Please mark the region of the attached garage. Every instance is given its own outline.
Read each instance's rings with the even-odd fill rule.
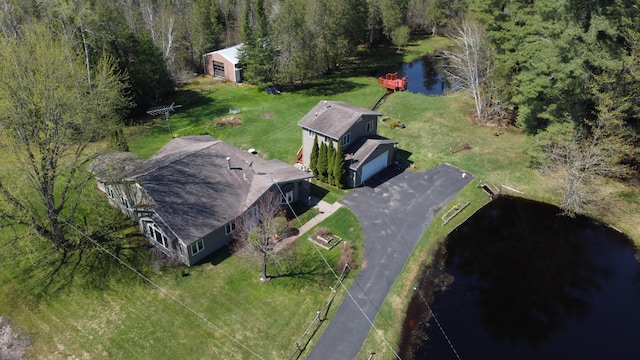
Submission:
[[[384,169],[388,166],[389,151],[387,150],[369,162],[365,164],[362,168],[361,182],[368,180],[372,176]]]
[[[381,137],[363,139],[355,143],[344,151],[347,155],[346,160],[349,165],[349,186],[356,187],[362,185],[368,180],[391,164],[394,158],[397,141],[392,140]]]

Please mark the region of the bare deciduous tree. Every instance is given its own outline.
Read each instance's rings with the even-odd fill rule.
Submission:
[[[112,59],[102,58],[91,73],[91,87],[86,76],[83,56],[72,51],[62,39],[43,26],[26,27],[24,34],[18,38],[0,39],[0,128],[3,150],[15,154],[15,159],[0,176],[0,218],[14,225],[22,225],[51,241],[54,247],[64,252],[75,245],[64,223],[75,223],[75,213],[82,199],[82,193],[90,177],[83,169],[99,148],[92,145],[95,140],[103,138],[119,120],[118,109],[127,106],[128,100],[123,96],[124,86],[118,79]]]
[[[269,191],[259,199],[253,207],[235,221],[235,225],[233,250],[243,252],[261,258],[262,264],[262,271],[260,279],[263,281],[268,279],[267,268],[270,258],[273,254],[274,246],[279,237],[285,234],[288,229],[288,224],[284,215],[284,211],[281,205],[281,195],[277,191]]]
[[[545,173],[555,178],[558,189],[562,195],[561,209],[565,215],[573,216],[594,211],[598,205],[604,206],[603,195],[599,190],[598,183],[605,178],[619,178],[627,175],[633,170],[623,161],[633,155],[635,151],[634,143],[635,137],[631,131],[620,121],[616,117],[613,102],[602,98],[599,107],[598,119],[593,123],[587,122],[585,126],[576,129],[572,137],[563,141],[550,141],[543,145],[544,160],[541,169]]]
[[[453,50],[444,51],[443,55],[446,59],[445,71],[451,82],[453,91],[467,91],[473,97],[478,118],[483,120],[486,110],[486,103],[490,98],[484,94],[485,85],[484,83],[490,72],[492,67],[492,63],[487,36],[483,29],[481,24],[473,20],[464,20],[461,26],[456,28],[455,34],[452,38],[454,45]]]

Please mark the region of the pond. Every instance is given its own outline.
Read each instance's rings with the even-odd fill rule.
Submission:
[[[426,95],[441,95],[448,90],[448,84],[442,70],[442,60],[436,55],[428,55],[419,58],[410,63],[403,64],[401,69],[398,69],[399,76],[408,76],[407,92],[418,93]]]
[[[637,359],[640,321],[640,254],[624,235],[584,217],[569,218],[558,215],[558,207],[510,197],[500,197],[479,211],[450,235],[436,257],[434,264],[423,278],[411,301],[403,328],[401,357],[405,359],[465,359],[484,358],[507,359]],[[435,322],[426,305],[430,305],[442,329]]]

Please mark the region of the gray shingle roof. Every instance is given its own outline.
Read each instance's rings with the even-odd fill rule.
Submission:
[[[396,144],[399,142],[379,136],[372,136],[374,137],[361,138],[346,149],[345,148],[346,159],[350,169],[357,171],[364,163],[364,162],[380,145],[387,144]]]
[[[276,182],[281,183],[311,178],[310,174],[301,171],[290,165],[278,160],[266,160],[209,136],[191,136],[175,138],[139,167],[123,177],[133,180],[137,180],[157,205],[153,209],[182,241],[188,245],[240,215],[245,211]],[[228,168],[227,157],[230,158],[231,169]]]
[[[321,101],[297,123],[303,127],[331,137],[339,140],[351,126],[364,114],[381,116],[382,114],[357,106],[345,102],[335,101]]]

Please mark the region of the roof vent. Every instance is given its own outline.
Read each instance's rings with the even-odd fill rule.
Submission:
[[[328,109],[329,105],[328,106],[328,101],[324,100],[326,101],[324,101],[325,109]]]
[[[226,157],[227,165],[228,170],[231,170],[231,165],[230,161],[231,159],[230,157]]]

